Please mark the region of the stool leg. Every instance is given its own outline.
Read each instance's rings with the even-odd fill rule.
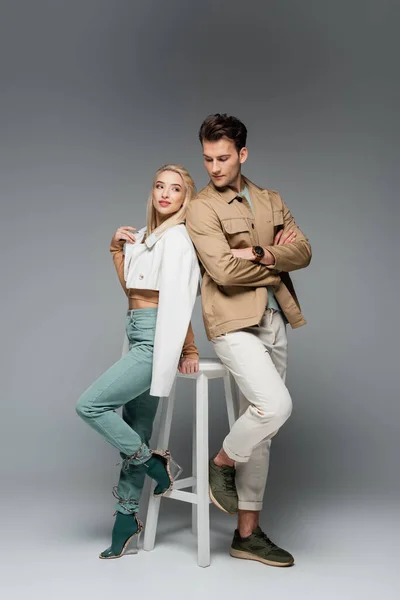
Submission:
[[[148,507],[144,535],[143,550],[150,551],[154,549],[156,532],[157,528],[160,505],[161,498],[154,497],[153,494],[156,482],[152,482],[149,502]],[[157,447],[159,449],[167,449],[169,442],[175,397],[175,392],[176,382],[175,382],[169,397],[161,399],[162,404],[161,411],[159,433]]]
[[[227,408],[229,426],[230,430],[237,419],[237,413],[238,413],[236,396],[235,389],[235,383],[233,378],[229,372],[227,372],[223,379],[224,383],[225,396]]]
[[[197,523],[198,565],[202,567],[206,567],[210,565],[210,539],[209,516],[209,494],[208,471],[208,379],[204,374],[200,374],[196,382],[196,456],[197,478]]]
[[[197,494],[197,454],[196,431],[196,401],[195,399],[193,413],[192,436],[192,475],[195,479],[196,483],[192,487],[192,493]],[[197,536],[197,516],[198,512],[197,507],[197,503],[192,503],[192,533]]]

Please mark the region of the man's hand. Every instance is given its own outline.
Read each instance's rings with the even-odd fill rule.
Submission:
[[[283,245],[285,244],[294,242],[297,234],[292,230],[290,230],[286,232],[285,233],[283,229],[279,231],[278,232],[275,236],[273,245]]]
[[[296,237],[296,233],[292,230],[285,232],[281,229],[275,236],[273,245],[283,245],[291,243],[295,241]],[[232,255],[236,258],[242,258],[242,259],[254,261],[255,257],[251,247],[246,248],[238,249],[231,249]],[[263,264],[268,266],[272,266],[276,260],[273,256],[268,250],[264,249],[265,251],[265,255],[261,261],[259,261],[259,264]]]
[[[286,231],[285,233],[283,229],[279,231],[275,236],[273,245],[276,246],[282,245],[289,244],[295,241],[297,233],[292,230]],[[272,267],[275,265],[275,258],[272,253],[265,249],[265,256],[261,259],[260,264]]]
[[[199,369],[199,359],[194,359],[182,357],[179,362],[178,367],[178,371],[182,374],[188,374],[197,373]]]

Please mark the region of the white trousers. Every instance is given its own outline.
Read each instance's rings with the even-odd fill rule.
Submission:
[[[239,509],[248,510],[261,510],[268,472],[271,439],[291,414],[292,406],[291,398],[285,384],[287,361],[287,343],[286,328],[281,312],[271,309],[267,309],[260,324],[216,337],[212,341],[215,352],[221,361],[231,372],[240,390],[239,416],[223,443],[223,447],[228,456],[236,462],[236,484],[239,501]]]

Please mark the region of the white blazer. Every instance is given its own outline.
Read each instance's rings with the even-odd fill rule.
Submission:
[[[124,243],[124,276],[127,288],[159,290],[159,300],[154,343],[152,376],[150,394],[156,396],[168,396],[173,384],[199,286],[200,271],[194,247],[184,224],[179,224],[168,229],[160,235],[152,234],[147,237],[144,243],[141,243],[147,228],[143,228],[135,234],[135,244]]]

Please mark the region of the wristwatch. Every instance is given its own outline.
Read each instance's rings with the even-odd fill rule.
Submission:
[[[263,247],[256,245],[258,246],[252,246],[252,250],[253,254],[254,257],[253,262],[257,262],[257,263],[261,261],[265,254]]]

